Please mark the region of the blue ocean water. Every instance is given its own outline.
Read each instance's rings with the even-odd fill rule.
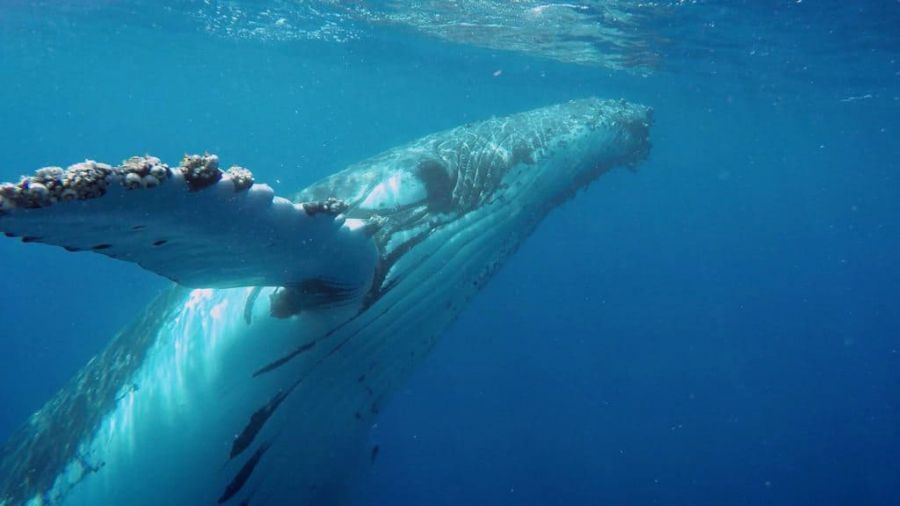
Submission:
[[[601,179],[549,217],[442,339],[432,356],[385,409],[370,435],[379,458],[353,495],[357,504],[900,504],[900,197],[898,132],[900,128],[900,5],[896,2],[665,2],[651,6],[630,2],[547,4],[527,2],[372,2],[353,10],[338,2],[32,2],[13,0],[0,5],[0,180],[11,180],[38,167],[92,159],[113,161],[148,152],[173,161],[186,152],[215,152],[227,163],[241,163],[285,195],[369,155],[442,128],[584,96],[622,98],[654,106],[653,152],[636,174],[620,170]],[[43,246],[1,241],[0,437],[4,439],[169,283],[136,267]]]

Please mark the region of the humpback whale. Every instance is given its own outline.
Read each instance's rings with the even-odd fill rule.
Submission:
[[[215,154],[189,155],[173,167],[152,156],[133,157],[116,166],[92,161],[41,169],[17,183],[0,184],[0,231],[9,237],[100,254],[137,264],[175,282],[15,433],[0,451],[0,506],[33,505],[284,504],[333,504],[340,500],[349,474],[375,459],[377,448],[365,451],[365,437],[379,411],[468,302],[549,211],[614,167],[634,167],[648,155],[651,109],[633,103],[587,98],[466,125],[427,136],[354,165],[284,199],[240,166],[222,170]]]

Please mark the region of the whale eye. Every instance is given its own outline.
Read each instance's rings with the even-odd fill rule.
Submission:
[[[447,169],[446,165],[436,160],[426,160],[419,163],[417,170],[417,174],[420,180],[424,183],[427,195],[428,206],[431,210],[438,211],[448,211],[452,203],[452,195],[455,183]]]

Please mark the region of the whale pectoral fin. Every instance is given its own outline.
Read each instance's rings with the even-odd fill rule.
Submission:
[[[234,167],[223,173],[214,155],[185,157],[181,166],[171,169],[153,157],[133,157],[117,167],[87,161],[67,168],[45,168],[15,184],[0,184],[0,233],[26,241],[58,245],[69,251],[91,251],[136,264],[188,287],[219,288],[243,286],[294,286],[310,280],[325,280],[343,286],[361,288],[371,279],[377,255],[374,243],[362,224],[342,218],[346,205],[336,200],[296,204],[277,196],[268,185],[255,184],[248,170]]]

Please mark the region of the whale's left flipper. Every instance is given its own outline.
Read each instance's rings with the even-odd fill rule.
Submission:
[[[275,195],[270,186],[254,183],[250,172],[237,166],[222,172],[214,155],[186,156],[179,167],[170,168],[153,157],[133,157],[117,167],[89,161],[71,166],[66,170],[55,167],[45,168],[15,184],[0,184],[0,231],[9,237],[61,246],[70,251],[92,251],[137,264],[188,287],[219,288],[243,286],[278,286],[297,287],[326,285],[349,295],[365,289],[373,274],[378,253],[364,223],[344,219],[345,204],[336,200],[296,204]]]

